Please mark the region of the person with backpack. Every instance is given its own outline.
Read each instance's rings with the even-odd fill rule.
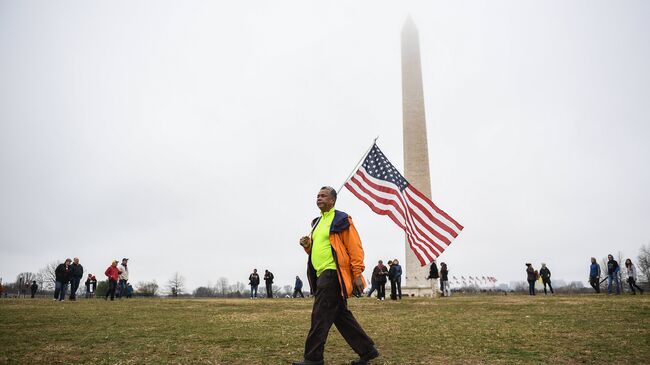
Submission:
[[[526,263],[525,266],[526,264],[527,281],[529,285],[529,295],[536,295],[535,292],[535,282],[537,281],[538,277],[539,274],[536,274],[536,272],[531,263]]]
[[[552,289],[551,283],[550,276],[551,278],[551,273],[549,269],[547,267],[545,263],[541,263],[542,268],[540,270],[539,274],[541,277],[544,287],[544,294],[547,295],[547,288],[546,290],[547,283],[550,290],[551,294],[554,294],[553,287]]]
[[[267,298],[273,298],[273,291],[272,287],[274,276],[269,270],[265,270],[265,273],[264,278],[266,286]]]

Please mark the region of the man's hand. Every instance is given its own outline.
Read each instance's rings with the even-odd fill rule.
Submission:
[[[364,289],[364,284],[361,276],[358,276],[354,279],[353,284],[354,288],[360,293],[363,293]]]
[[[303,236],[305,237],[300,238],[300,245],[306,249],[307,249],[311,246],[312,242],[311,243],[311,238],[307,236]]]

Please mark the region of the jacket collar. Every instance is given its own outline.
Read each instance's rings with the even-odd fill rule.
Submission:
[[[334,218],[330,227],[330,233],[339,233],[349,228],[350,224],[348,218],[349,217],[347,213],[341,211],[335,210],[335,214]],[[312,227],[315,227],[320,218],[319,216],[312,221]]]

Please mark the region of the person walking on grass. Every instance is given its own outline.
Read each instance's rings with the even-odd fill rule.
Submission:
[[[120,271],[117,266],[118,262],[117,260],[113,260],[111,265],[106,269],[105,274],[108,279],[108,289],[105,296],[105,300],[107,300],[110,294],[110,300],[113,301],[115,296],[117,284],[119,277]]]
[[[251,288],[251,299],[257,298],[258,296],[258,288],[260,281],[259,274],[257,273],[257,269],[254,269],[253,274],[252,272],[249,276],[249,284]]]
[[[607,267],[608,279],[608,295],[612,293],[612,284],[614,283],[616,286],[616,294],[619,295],[621,294],[621,286],[619,278],[620,271],[620,267],[617,261],[613,259],[613,255],[609,254],[608,257]]]
[[[76,301],[76,293],[78,289],[81,280],[83,276],[83,266],[79,262],[79,258],[75,257],[72,264],[70,265],[71,271],[71,288],[69,298],[72,301]]]
[[[537,279],[534,268],[533,268],[531,263],[526,263],[527,283],[528,281],[529,287],[529,295],[536,295],[535,292],[535,283]]]
[[[592,256],[591,261],[589,278],[589,282],[592,287],[596,292],[596,293],[600,293],[600,284],[601,270],[600,266],[597,262],[596,258]]]
[[[72,261],[71,259],[67,258],[64,263],[59,264],[55,270],[55,283],[54,300],[63,301],[65,300],[65,296],[67,289],[67,287],[71,277],[71,270],[70,265]]]
[[[435,299],[438,295],[439,291],[439,273],[435,258],[434,257],[430,266],[429,276],[426,278],[431,280],[432,295],[432,299]]]
[[[377,283],[377,300],[385,300],[385,286],[387,281],[388,271],[382,260],[378,260],[378,264],[373,270],[373,278]]]
[[[272,286],[274,278],[274,275],[269,270],[265,270],[265,273],[264,277],[266,288],[267,298],[273,298],[273,291]]]
[[[640,294],[643,294],[643,289],[639,287],[636,283],[637,279],[637,274],[635,265],[632,263],[631,259],[627,258],[625,262],[625,266],[627,271],[627,275],[628,275],[627,281],[631,290],[633,295],[637,295],[636,294],[635,288],[638,289]]]
[[[312,221],[311,235],[300,238],[300,244],[308,255],[308,270],[307,274],[310,286],[316,292],[311,317],[311,326],[305,342],[304,360],[292,363],[295,365],[323,365],[324,349],[330,328],[333,324],[348,344],[360,357],[352,362],[353,365],[362,365],[379,356],[373,340],[366,334],[347,306],[347,300],[351,295],[360,296],[366,284],[362,274],[365,268],[363,247],[358,233],[350,216],[343,212],[334,209],[337,196],[336,190],[331,187],[322,187],[317,195],[316,204],[321,212],[320,216]]]
[[[552,294],[554,294],[553,287],[552,289],[551,282],[551,273],[549,269],[547,267],[545,263],[540,264],[542,267],[539,272],[539,274],[541,277],[544,287],[544,294],[547,295],[547,288],[546,290],[547,285],[547,283],[551,293]]]
[[[302,298],[304,298],[304,294],[302,292],[303,283],[299,276],[296,276],[296,278],[294,288],[293,298],[295,298],[299,295]]]
[[[445,297],[450,297],[451,295],[450,286],[449,288],[448,271],[447,264],[443,262],[441,262],[440,272],[440,276],[442,291],[442,295]]]

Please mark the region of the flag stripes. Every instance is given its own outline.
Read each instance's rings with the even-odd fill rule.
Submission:
[[[463,227],[407,182],[403,177],[391,164],[375,144],[360,167],[345,185],[350,192],[370,207],[375,213],[388,216],[393,222],[405,231],[408,244],[423,267],[443,252],[459,234]]]

